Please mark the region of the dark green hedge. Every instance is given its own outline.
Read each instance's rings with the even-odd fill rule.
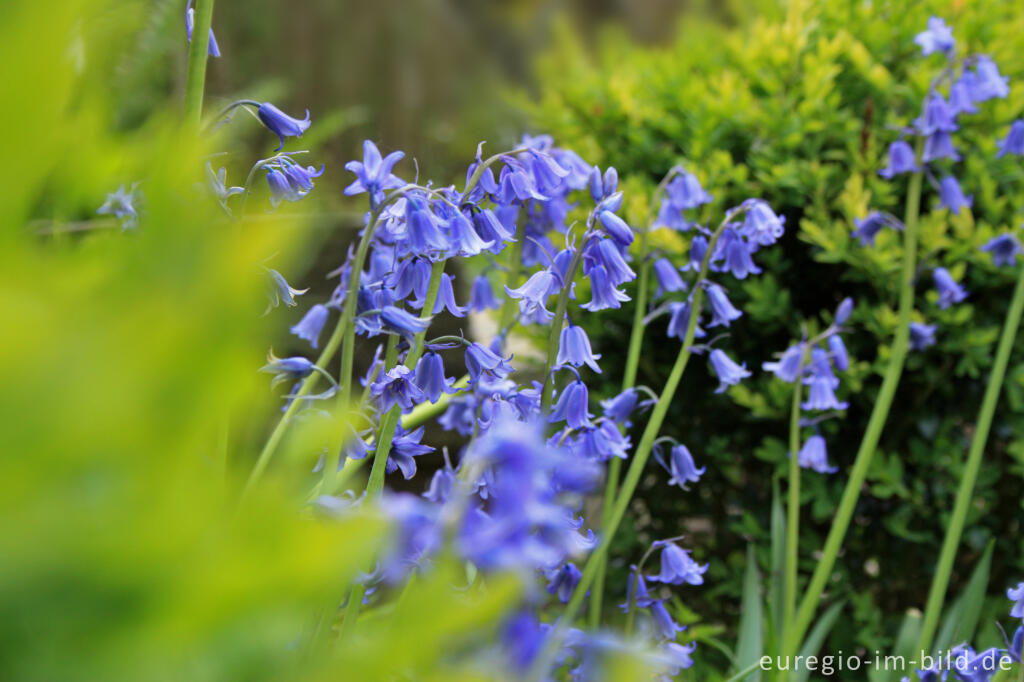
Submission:
[[[801,551],[804,577],[812,570],[877,392],[894,326],[899,244],[895,234],[882,235],[875,249],[863,249],[848,233],[870,207],[902,215],[907,178],[888,182],[877,176],[897,127],[909,124],[942,60],[922,57],[912,39],[935,13],[952,23],[960,51],[989,53],[1011,79],[1010,99],[986,103],[981,114],[968,118],[957,140],[966,160],[950,168],[974,197],[973,215],[954,216],[938,208],[934,187],[925,187],[916,319],[939,324],[938,345],[910,357],[829,593],[850,603],[833,636],[837,646],[885,647],[894,636],[904,609],[923,606],[1012,284],[1013,272],[996,270],[976,248],[995,233],[1022,223],[1024,172],[1019,157],[995,159],[996,140],[1024,108],[1024,15],[1016,4],[881,1],[812,3],[789,18],[769,8],[757,19],[736,15],[737,29],[690,20],[667,49],[639,49],[610,34],[592,57],[566,34],[540,67],[541,97],[527,104],[537,126],[596,164],[615,166],[624,178],[632,222],[643,222],[652,188],[674,163],[695,171],[716,199],[709,216],[748,197],[764,197],[788,222],[782,245],[756,255],[764,274],[739,283],[729,278],[730,293],[747,314],[732,326],[727,348],[754,369],[797,336],[804,320],[814,329],[845,295],[858,301],[847,343],[854,361],[839,395],[852,403],[845,418],[824,424],[831,460],[841,471],[831,476],[805,474]],[[712,564],[705,589],[688,592],[686,604],[710,622],[735,625],[745,543],[754,540],[766,565],[770,484],[785,468],[788,388],[759,371],[745,385],[717,397],[710,374],[698,363],[690,368],[667,425],[709,471],[691,494],[667,486],[660,474],[644,482],[634,526],[626,529],[612,555],[638,559],[642,541],[686,532],[699,558]],[[1022,479],[1024,466],[1024,338],[1013,357],[956,569],[955,595],[989,538],[997,541],[990,591],[992,615],[1005,616],[1000,589],[1024,578]],[[628,307],[587,327],[603,361],[607,392],[615,392],[632,314]],[[660,387],[679,348],[660,319],[650,324],[638,382]],[[942,264],[963,280],[971,295],[965,303],[941,312],[932,289],[930,268]],[[682,263],[687,236],[659,233],[658,242]],[[618,603],[624,583],[625,562],[610,574],[608,603]]]

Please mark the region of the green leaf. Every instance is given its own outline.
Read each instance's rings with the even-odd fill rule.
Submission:
[[[799,653],[806,661],[806,657],[816,655],[823,645],[825,640],[835,623],[846,602],[838,602],[830,607],[815,624],[803,642]],[[807,666],[801,666],[793,671],[793,679],[797,682],[805,682],[808,678],[810,670]]]
[[[742,597],[742,603],[738,642],[736,648],[736,666],[740,671],[754,664],[761,658],[763,651],[762,610],[760,576],[758,571],[754,546],[750,544],[747,549],[747,560]],[[747,679],[756,682],[760,681],[760,671],[756,670]]]
[[[769,579],[770,591],[769,603],[771,614],[772,635],[771,640],[775,644],[774,649],[778,649],[781,642],[781,634],[783,630],[784,612],[785,576],[785,517],[779,491],[778,479],[773,479],[771,514],[771,574]]]

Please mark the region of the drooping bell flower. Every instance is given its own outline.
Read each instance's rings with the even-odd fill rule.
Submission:
[[[935,344],[934,332],[937,326],[915,322],[911,322],[909,326],[910,337],[909,342],[909,346],[911,350],[921,351],[930,346]]]
[[[648,588],[643,574],[639,573],[635,565],[630,567],[631,569],[627,585],[626,596],[626,601],[618,606],[624,613],[628,613],[633,606],[641,608],[646,608],[654,601],[650,596]]]
[[[511,230],[504,224],[497,213],[489,208],[473,213],[473,224],[476,231],[482,240],[491,243],[489,250],[493,253],[499,253],[507,243],[515,240],[514,236],[515,220],[511,220]],[[519,211],[517,206],[504,207],[505,211]]]
[[[1014,602],[1013,608],[1010,613],[1011,617],[1024,619],[1024,582],[1020,582],[1015,588],[1008,589],[1007,594],[1008,599]]]
[[[969,114],[975,114],[979,111],[974,102],[971,93],[973,85],[974,74],[970,72],[966,72],[950,87],[949,105],[954,115],[958,115],[962,113]]]
[[[758,199],[745,201],[747,209],[741,231],[745,236],[753,242],[763,246],[773,245],[784,233],[784,217],[777,216],[765,201]]]
[[[275,167],[265,167],[267,183],[271,193],[270,197],[271,205],[275,208],[283,201],[296,202],[302,199],[304,195],[294,188],[282,172]]]
[[[837,369],[841,371],[846,371],[849,366],[849,357],[844,342],[839,334],[834,334],[829,337],[828,343],[829,351],[829,356]]]
[[[466,312],[465,307],[457,305],[455,299],[451,276],[446,273],[442,273],[433,312],[435,314],[439,314],[442,310],[446,310],[456,317],[464,317]]]
[[[959,184],[955,178],[951,176],[944,176],[940,182],[940,197],[941,205],[949,210],[952,214],[959,214],[965,207],[970,208],[973,203],[973,195],[965,196]]]
[[[276,307],[282,303],[289,307],[293,307],[297,305],[295,298],[308,292],[308,289],[296,289],[290,286],[282,274],[274,269],[267,268],[265,270],[268,276],[270,286],[268,290],[269,309]]]
[[[670,449],[669,458],[665,460],[660,446],[656,446],[653,451],[657,460],[661,465],[671,476],[668,482],[671,485],[677,485],[686,490],[686,483],[697,483],[705,471],[705,467],[698,468],[689,450],[685,445],[677,444]]]
[[[666,195],[670,204],[678,210],[686,210],[695,208],[713,201],[713,197],[704,190],[699,180],[693,173],[683,172],[674,177],[666,187]]]
[[[878,233],[886,226],[890,226],[890,222],[880,212],[873,212],[864,218],[854,220],[856,228],[851,234],[851,236],[859,239],[862,246],[874,246],[874,241]]]
[[[578,568],[571,562],[567,562],[566,564],[548,573],[548,577],[549,581],[546,589],[549,594],[556,595],[561,603],[565,604],[569,602],[576,587],[582,577],[582,575]]]
[[[1015,234],[1011,232],[1006,232],[991,239],[979,248],[983,251],[992,253],[993,265],[1000,266],[1008,265],[1012,266],[1016,264],[1016,257],[1021,254],[1024,254],[1024,249]]]
[[[685,340],[687,330],[690,320],[690,314],[691,306],[688,300],[685,302],[672,302],[669,304],[670,316],[670,320],[668,324],[667,335],[670,338],[677,338],[681,341]],[[700,327],[700,316],[695,323],[694,338],[702,338],[706,336],[706,332]]]
[[[453,254],[465,257],[472,257],[493,246],[493,241],[482,239],[477,232],[468,218],[460,211],[454,211],[447,224],[450,247]]]
[[[818,434],[814,434],[806,440],[798,455],[798,463],[800,467],[812,469],[817,472],[825,474],[837,472],[837,467],[828,465],[826,444],[824,438]]]
[[[417,317],[410,313],[400,308],[389,305],[383,307],[380,314],[380,318],[382,323],[391,330],[404,336],[412,336],[424,332],[429,326],[430,320]]]
[[[682,268],[685,271],[691,270],[699,272],[708,247],[708,240],[703,234],[696,234],[690,242],[688,264]]]
[[[191,43],[194,26],[194,9],[192,6],[192,0],[188,0],[185,18],[186,28],[187,42]],[[209,29],[208,56],[218,58],[222,56],[212,28]]]
[[[955,132],[959,127],[955,120],[955,115],[942,95],[933,91],[925,100],[923,114],[914,121],[914,125],[922,135],[932,135],[939,132]]]
[[[915,160],[915,153],[910,144],[903,140],[897,140],[890,145],[889,150],[889,166],[879,171],[880,176],[890,179],[896,175],[919,170]]]
[[[266,364],[257,371],[274,375],[271,384],[272,388],[283,382],[302,379],[310,375],[314,370],[314,363],[306,358],[299,356],[280,358],[274,355],[272,351],[268,355]]]
[[[582,381],[576,380],[565,387],[561,393],[548,418],[549,422],[554,423],[564,421],[570,428],[577,429],[594,426],[588,409],[589,395],[588,389]]]
[[[996,98],[1006,98],[1009,93],[1008,78],[1001,75],[996,64],[988,56],[980,55],[975,58],[974,77],[969,81],[971,99],[975,102],[981,102]]]
[[[546,269],[534,273],[523,285],[511,290],[507,285],[503,288],[510,297],[519,301],[519,307],[521,315],[531,315],[538,313],[540,318],[549,322],[553,319],[554,314],[546,309],[545,304],[548,297],[558,290],[558,280],[557,276]]]
[[[672,292],[685,290],[686,286],[672,262],[665,258],[659,258],[653,264],[653,268],[657,283],[656,298],[667,292]]]
[[[629,226],[622,218],[608,210],[602,210],[599,214],[599,219],[602,225],[610,236],[618,243],[624,246],[631,244],[634,238],[633,231]]]
[[[1006,137],[998,142],[1000,147],[996,156],[1001,157],[1007,154],[1024,155],[1024,119],[1017,119],[1012,123],[1009,131]]]
[[[675,622],[665,607],[663,600],[653,600],[648,608],[656,631],[663,640],[674,640],[678,633],[687,629]]]
[[[939,294],[938,304],[941,309],[946,309],[951,305],[963,301],[967,295],[967,291],[959,284],[955,281],[949,271],[940,267],[933,270],[933,279],[937,290]]]
[[[312,306],[298,323],[290,328],[291,332],[298,337],[309,342],[313,349],[317,349],[320,335],[329,315],[329,310],[324,304],[317,304]]]
[[[257,108],[257,116],[266,127],[279,137],[281,145],[274,151],[279,151],[284,147],[285,137],[292,136],[298,137],[311,126],[309,111],[307,108],[305,119],[297,119],[286,114],[274,105],[266,101]]]
[[[926,30],[915,36],[914,42],[920,46],[925,57],[938,51],[947,54],[953,50],[955,43],[951,29],[941,17],[929,17]]]
[[[766,362],[761,365],[763,369],[772,373],[780,379],[789,383],[793,382],[801,375],[803,367],[804,343],[799,344],[789,347],[782,355],[778,361],[772,362]]]
[[[952,138],[950,133],[945,131],[940,131],[926,137],[922,158],[925,163],[943,159],[947,159],[958,162],[961,158],[952,142]]]
[[[440,228],[440,221],[431,210],[427,201],[421,197],[411,195],[406,197],[406,234],[409,251],[414,254],[425,256],[447,251],[450,247],[449,241],[442,232]]]
[[[470,311],[481,312],[487,310],[499,308],[501,304],[494,294],[492,287],[488,278],[484,273],[475,278],[471,288],[469,307]]]
[[[608,273],[604,266],[599,265],[590,270],[590,277],[592,300],[581,307],[592,312],[612,308],[621,308],[621,302],[629,301],[630,297],[623,292],[615,288],[609,280]]]
[[[709,568],[707,564],[702,566],[690,557],[688,552],[671,541],[657,541],[652,544],[652,548],[660,548],[660,574],[651,577],[651,579],[665,584],[678,585],[686,584],[695,585],[701,585],[704,581],[703,576]]]
[[[589,276],[594,267],[604,266],[609,281],[613,287],[617,287],[636,278],[636,274],[629,266],[613,240],[607,239],[590,239],[584,248],[584,273]]]
[[[839,382],[832,372],[827,353],[821,349],[815,348],[812,352],[812,360],[809,367],[811,374],[802,381],[810,387],[808,398],[801,406],[803,410],[845,410],[849,403],[837,401],[834,391]]]
[[[709,356],[709,361],[714,372],[720,382],[718,387],[716,388],[715,393],[720,393],[725,391],[729,386],[738,384],[743,379],[752,375],[745,367],[745,364],[742,365],[735,362],[723,351],[719,349],[713,349]]]
[[[723,325],[727,327],[730,326],[730,322],[742,316],[742,312],[735,308],[729,300],[724,290],[721,286],[714,284],[707,284],[706,287],[708,299],[712,314],[712,321],[708,327],[713,327]]]
[[[586,365],[599,374],[601,370],[597,363],[601,356],[600,354],[595,355],[592,351],[590,342],[584,328],[570,324],[562,329],[556,363],[559,366],[567,366],[578,367]]]
[[[370,387],[371,394],[377,399],[380,412],[387,412],[397,404],[401,407],[403,413],[411,411],[413,407],[425,399],[425,394],[412,380],[412,371],[403,365],[399,365],[384,373],[382,377]]]
[[[480,343],[474,342],[467,347],[465,354],[465,363],[470,379],[474,382],[481,378],[481,374],[488,373],[493,377],[503,378],[512,372],[512,368],[504,358]]]
[[[436,403],[443,393],[450,394],[455,393],[459,390],[453,387],[454,380],[445,376],[443,361],[440,355],[434,352],[427,352],[418,361],[415,372],[415,384],[427,397],[431,403]]]
[[[617,423],[621,424],[625,424],[634,410],[636,409],[639,399],[638,391],[634,388],[627,388],[618,395],[600,402],[605,416]]]
[[[724,269],[732,273],[737,279],[744,279],[750,274],[759,274],[763,271],[752,261],[752,246],[738,236],[728,240],[725,249],[725,258]]]

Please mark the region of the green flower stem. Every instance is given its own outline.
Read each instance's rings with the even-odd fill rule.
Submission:
[[[566,630],[575,620],[584,599],[609,548],[610,542],[623,518],[637,486],[653,445],[692,353],[691,346],[693,342],[704,292],[699,283],[706,277],[714,248],[725,226],[734,217],[731,211],[710,239],[692,295],[691,308],[686,333],[676,360],[635,451],[607,525],[603,529],[601,540],[586,562],[581,577],[565,610],[532,667],[529,679],[542,680],[559,647]]]
[[[374,502],[380,495],[383,488],[387,461],[395,432],[401,416],[400,406],[396,405],[384,415],[379,428],[372,466],[366,490],[368,499]],[[365,592],[365,586],[358,581],[353,584],[343,618],[340,638],[345,639],[350,635],[355,625]],[[431,277],[421,314],[425,315],[434,309],[446,260],[439,260],[433,264]],[[417,334],[405,362],[406,367],[413,369],[423,351],[426,331]]]
[[[195,131],[199,130],[202,111],[209,44],[209,33],[212,22],[214,0],[196,0],[194,12],[194,27],[188,53],[187,78],[183,114],[185,125]]]
[[[511,244],[509,248],[509,267],[506,278],[506,288],[511,289],[518,287],[522,269],[522,237]],[[499,329],[508,329],[514,320],[517,307],[517,301],[506,294],[506,297],[501,309]]]
[[[544,381],[541,395],[542,401],[541,413],[547,413],[550,408],[553,399],[554,383],[553,368],[556,361],[560,343],[560,336],[565,318],[570,293],[572,289],[572,284],[582,259],[583,250],[582,246],[576,249],[568,268],[563,285],[558,297],[549,337],[544,375]]]
[[[635,384],[645,327],[643,320],[647,302],[651,264],[648,258],[648,231],[644,230],[640,236],[640,254],[641,264],[639,270],[633,320],[624,374],[621,387],[622,391],[632,388]],[[621,473],[622,460],[614,456],[609,463],[602,512],[601,528],[607,528],[610,521],[619,480]],[[605,579],[607,571],[607,554],[600,562],[589,604],[589,624],[592,630],[600,626]]]
[[[760,667],[760,662],[756,662],[729,678],[725,682],[739,682],[744,679]]]
[[[906,204],[904,227],[904,248],[899,300],[899,319],[890,353],[889,363],[878,395],[825,544],[822,553],[800,605],[789,637],[785,655],[794,655],[816,612],[823,590],[830,576],[846,533],[902,374],[909,343],[909,328],[914,302],[914,280],[916,263],[918,218],[923,174],[919,171],[911,175]],[[917,156],[920,157],[920,142]]]
[[[957,549],[960,542],[996,406],[1003,383],[1007,366],[1015,341],[1024,308],[1024,268],[1022,268],[1008,309],[994,362],[978,416],[966,463],[930,590],[925,609],[917,650],[924,651],[930,650],[948,585]]]
[[[789,427],[789,452],[787,516],[785,573],[784,594],[784,616],[783,637],[784,649],[788,647],[788,637],[792,629],[796,608],[796,603],[798,568],[799,517],[800,511],[800,483],[801,471],[798,460],[798,454],[800,447],[800,409],[803,387],[801,382],[802,370],[807,360],[809,350],[809,346],[802,351],[800,367],[794,384]]]

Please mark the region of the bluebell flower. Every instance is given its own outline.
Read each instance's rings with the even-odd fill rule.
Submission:
[[[798,455],[798,463],[800,467],[812,469],[817,472],[825,474],[829,473],[833,473],[839,469],[828,465],[826,445],[824,438],[819,433],[807,438]]]
[[[469,309],[475,312],[482,312],[487,310],[500,308],[501,304],[494,294],[489,279],[486,274],[480,274],[474,280],[471,289],[469,305]]]
[[[846,371],[849,366],[849,357],[844,342],[839,334],[833,334],[828,338],[829,356],[836,368],[840,371]]]
[[[682,268],[684,271],[691,270],[699,272],[708,247],[708,240],[704,235],[697,233],[692,239],[689,246],[688,264]]]
[[[692,209],[713,202],[713,197],[703,189],[699,180],[694,174],[684,171],[675,176],[666,187],[666,194],[669,204],[678,211]]]
[[[618,606],[625,613],[629,612],[631,605],[641,608],[647,608],[655,601],[650,597],[648,588],[643,574],[637,573],[637,566],[630,566],[631,570],[627,584],[627,588],[626,601]],[[634,585],[636,588],[636,595],[633,599]]]
[[[845,410],[849,403],[837,401],[834,391],[839,382],[832,372],[827,353],[821,349],[815,348],[812,352],[812,360],[810,364],[810,375],[803,380],[804,384],[810,387],[808,398],[801,406],[803,410]]]
[[[942,95],[933,91],[925,100],[923,114],[914,121],[914,125],[922,135],[932,135],[939,132],[955,132],[959,127],[955,120],[955,115]]]
[[[935,344],[934,332],[937,326],[915,322],[911,322],[909,326],[910,337],[909,340],[909,346],[911,350],[921,351],[930,346]]]
[[[923,55],[927,56],[936,52],[948,53],[953,50],[955,43],[951,29],[942,18],[933,16],[929,18],[926,30],[916,35],[913,41],[922,48]]]
[[[688,584],[693,585],[701,585],[704,581],[703,575],[709,569],[707,564],[702,566],[690,557],[688,552],[671,541],[657,541],[652,544],[652,548],[660,548],[660,573],[650,579],[667,584],[676,585]]]
[[[392,271],[387,274],[384,281],[386,286],[391,289],[395,300],[405,300],[411,293],[414,297],[413,306],[422,306],[429,284],[432,268],[428,259],[414,256],[399,261]]]
[[[435,471],[426,491],[421,495],[426,499],[439,504],[443,504],[449,500],[453,488],[456,482],[456,473],[448,465]]]
[[[1019,663],[1024,662],[1024,625],[1020,625],[1016,630],[1010,643],[1008,652],[1015,662]]]
[[[634,236],[632,229],[622,218],[608,210],[601,210],[598,217],[602,225],[610,236],[618,243],[625,246],[633,242]]]
[[[656,631],[662,639],[669,640],[674,640],[677,634],[687,628],[675,622],[664,606],[663,600],[653,600],[648,609],[652,618]]]
[[[604,420],[594,428],[586,428],[581,431],[579,436],[574,442],[575,448],[582,456],[592,460],[606,461],[614,457],[621,459],[627,459],[631,443],[630,439],[621,432],[614,421]]]
[[[479,403],[479,398],[471,393],[467,394],[463,393],[450,400],[447,410],[437,419],[439,424],[444,430],[455,431],[462,436],[467,437],[473,434],[476,424],[476,416]]]
[[[666,463],[661,446],[654,446],[653,451],[656,459],[666,471],[670,474],[669,485],[678,485],[686,491],[686,483],[697,483],[707,467],[697,467],[689,450],[685,445],[677,444],[670,449],[669,457]]]
[[[428,204],[422,197],[410,195],[406,197],[406,235],[409,249],[413,254],[422,255],[447,251],[451,246],[446,236],[441,232],[439,220],[430,209]]]
[[[991,239],[979,248],[983,251],[991,252],[994,265],[999,266],[1007,265],[1012,266],[1016,264],[1016,257],[1021,254],[1024,254],[1024,249],[1015,234],[1011,232],[1006,232]]]
[[[283,173],[278,169],[270,166],[263,168],[266,172],[266,178],[271,194],[270,198],[272,207],[276,208],[282,201],[296,202],[303,198],[304,194],[294,188]]]
[[[514,215],[508,226],[500,219],[499,214],[518,213],[518,206],[499,207],[499,213],[487,208],[473,214],[473,225],[481,239],[492,244],[489,248],[492,253],[499,253],[509,241],[514,241],[515,227],[515,220]]]
[[[468,374],[473,382],[477,381],[484,372],[496,377],[503,378],[512,372],[512,368],[504,358],[480,343],[474,342],[467,347],[465,354],[465,362]]]
[[[558,277],[545,268],[533,274],[524,284],[517,288],[511,290],[506,284],[505,291],[510,297],[519,301],[519,307],[521,315],[532,315],[539,312],[539,318],[549,322],[555,317],[545,306],[546,299],[559,289]]]
[[[346,196],[352,196],[365,192],[369,193],[371,206],[376,207],[383,198],[386,190],[399,188],[405,185],[403,180],[391,173],[395,164],[404,157],[404,153],[400,151],[393,152],[383,159],[376,145],[371,140],[365,140],[363,144],[363,162],[351,161],[345,164],[345,168],[356,175],[357,179],[343,190]]]
[[[802,374],[803,366],[804,343],[800,343],[790,347],[783,352],[779,360],[774,362],[766,362],[761,365],[763,369],[772,373],[780,379],[789,383],[794,382]]]
[[[297,163],[288,156],[280,156],[280,167],[292,188],[304,196],[307,193],[314,187],[313,179],[323,175],[325,167],[322,165],[320,169],[316,169],[314,166],[303,166]]]
[[[502,642],[508,654],[512,670],[519,674],[525,674],[544,645],[547,633],[532,613],[524,610],[517,613],[511,617],[504,623],[501,633]]]
[[[933,270],[933,277],[934,283],[939,295],[938,304],[941,309],[946,309],[951,305],[963,301],[967,295],[967,291],[953,279],[952,275],[944,268],[940,267]]]
[[[973,195],[965,197],[957,180],[951,176],[944,176],[940,182],[940,197],[941,205],[949,210],[952,214],[959,214],[965,207],[970,208],[973,203]]]
[[[890,221],[882,214],[878,212],[872,212],[863,219],[854,219],[856,229],[851,233],[851,236],[859,239],[862,246],[874,246],[874,240],[877,235],[884,227],[891,226]]]
[[[437,314],[446,309],[455,317],[464,317],[466,312],[465,307],[460,306],[455,302],[454,290],[451,276],[446,273],[442,273],[441,276],[433,313]]]
[[[454,380],[446,377],[442,357],[436,353],[431,351],[424,354],[417,363],[415,373],[415,384],[424,393],[431,403],[436,403],[443,393],[449,394],[456,393],[458,389],[453,388]]]
[[[1008,78],[1001,75],[996,64],[988,56],[980,55],[975,58],[974,71],[974,77],[969,81],[971,99],[975,102],[981,102],[996,98],[1005,98],[1009,95]]]
[[[576,565],[571,562],[567,562],[566,564],[548,573],[549,582],[546,588],[549,594],[556,595],[561,603],[568,603],[571,598],[574,591],[582,576]]]
[[[592,300],[581,307],[592,312],[612,308],[616,309],[621,307],[621,302],[629,301],[630,297],[615,287],[609,279],[608,272],[602,264],[591,269],[589,274],[591,287]]]
[[[1007,154],[1024,155],[1024,119],[1018,119],[1013,122],[1007,135],[1004,139],[999,141],[1000,150],[997,153],[997,157],[1001,157]]]
[[[615,243],[609,239],[590,239],[584,248],[584,274],[590,276],[591,271],[598,266],[603,266],[606,271],[608,281],[615,287],[619,286],[636,278],[636,273],[629,267]]]
[[[549,422],[554,423],[565,421],[570,428],[574,429],[591,428],[595,425],[590,421],[592,416],[589,412],[589,393],[585,384],[579,380],[575,380],[565,387],[560,394],[548,418]]]
[[[291,332],[298,337],[309,342],[314,349],[318,348],[318,341],[329,314],[328,308],[322,304],[316,304],[308,311],[298,323],[290,328]]]
[[[739,237],[730,229],[726,229],[723,233],[717,246],[724,248],[724,268],[730,272],[738,279],[744,279],[750,274],[759,274],[763,271],[752,261],[752,250],[756,248]],[[727,234],[731,237],[726,238]]]
[[[138,210],[135,204],[138,198],[136,189],[134,185],[127,191],[123,184],[114,192],[108,193],[104,202],[96,211],[99,215],[112,215],[120,221],[122,230],[135,228],[138,224]]]
[[[416,404],[423,402],[426,396],[422,390],[413,382],[412,371],[403,365],[399,365],[387,371],[374,383],[370,387],[371,395],[376,398],[381,412],[386,412],[396,405],[399,405],[403,413],[411,411]]]
[[[309,289],[296,289],[290,286],[289,284],[281,273],[273,269],[266,268],[265,270],[268,276],[269,286],[267,295],[269,303],[268,309],[276,307],[282,303],[289,307],[293,307],[297,305],[295,297],[306,293]]]
[[[268,355],[266,364],[257,371],[274,375],[271,384],[271,388],[283,382],[299,380],[309,376],[314,370],[314,363],[306,358],[299,356],[280,358],[274,355],[272,351]]]
[[[481,238],[471,222],[461,211],[454,211],[447,223],[448,227],[448,236],[451,249],[453,253],[464,257],[472,257],[493,246],[494,242],[490,240],[485,240]]]
[[[672,302],[669,304],[670,316],[670,320],[668,324],[667,335],[670,338],[677,338],[681,341],[685,340],[685,336],[690,319],[691,306],[689,301],[684,302]],[[698,317],[694,334],[694,338],[702,338],[706,336],[706,332],[700,327],[700,318]]]
[[[755,199],[744,202],[747,207],[741,232],[753,242],[763,246],[773,245],[784,233],[784,218],[776,215],[764,200]]]
[[[430,320],[417,317],[402,309],[394,306],[389,305],[383,307],[380,314],[380,318],[382,323],[391,330],[405,336],[412,336],[424,332],[429,326]]]
[[[575,367],[579,367],[585,364],[596,372],[601,374],[601,370],[596,361],[601,358],[600,354],[595,355],[592,351],[590,343],[585,330],[581,327],[570,324],[562,329],[556,363],[559,367],[567,365]]]
[[[919,170],[915,160],[915,153],[910,144],[903,140],[897,140],[890,145],[889,150],[889,166],[879,171],[880,176],[890,179],[896,175]]]
[[[619,424],[625,424],[637,406],[639,401],[639,396],[636,388],[627,388],[619,394],[611,398],[600,401],[605,417]]]
[[[663,664],[668,677],[662,676],[661,682],[675,679],[681,670],[691,668],[694,663],[691,657],[697,646],[696,642],[692,642],[684,646],[673,641],[662,643],[656,659]]]
[[[279,151],[283,148],[286,136],[301,136],[304,131],[308,129],[311,124],[309,112],[307,108],[305,119],[299,119],[289,116],[268,101],[260,105],[257,110],[257,116],[266,127],[279,137],[281,145],[274,151]]]
[[[835,325],[841,326],[846,323],[853,311],[854,307],[854,302],[852,298],[848,297],[841,302],[836,311],[834,321]]]
[[[433,447],[421,444],[421,440],[424,432],[424,426],[412,431],[407,431],[399,425],[394,435],[386,466],[386,473],[392,473],[396,470],[400,470],[404,479],[409,480],[415,476],[417,468],[414,458],[434,451]]]
[[[653,268],[657,283],[656,297],[660,296],[664,293],[686,290],[686,286],[674,265],[667,258],[659,258],[653,264]]]
[[[185,18],[187,42],[191,43],[194,26],[194,9],[192,6],[192,0],[188,0]],[[212,27],[209,29],[209,38],[207,54],[211,57],[219,58],[221,55]]]
[[[729,300],[724,290],[721,286],[710,283],[706,285],[707,296],[712,314],[712,320],[708,327],[713,327],[722,325],[726,326],[730,326],[730,322],[742,316],[742,312],[736,309]]]
[[[925,163],[943,159],[949,159],[953,161],[959,161],[961,158],[952,142],[952,138],[950,132],[940,131],[926,137],[922,158]]]
[[[950,108],[954,115],[958,115],[962,113],[971,114],[975,114],[979,111],[974,102],[971,92],[973,85],[974,74],[965,71],[961,78],[952,84],[950,88],[949,103]]]
[[[1006,597],[1015,603],[1010,613],[1011,617],[1024,619],[1024,582],[1020,582],[1015,588],[1008,589]]]
[[[720,383],[714,393],[724,392],[729,386],[738,384],[743,379],[752,375],[745,367],[745,364],[741,365],[736,363],[723,351],[719,349],[715,349],[710,352],[709,359],[710,364]]]

